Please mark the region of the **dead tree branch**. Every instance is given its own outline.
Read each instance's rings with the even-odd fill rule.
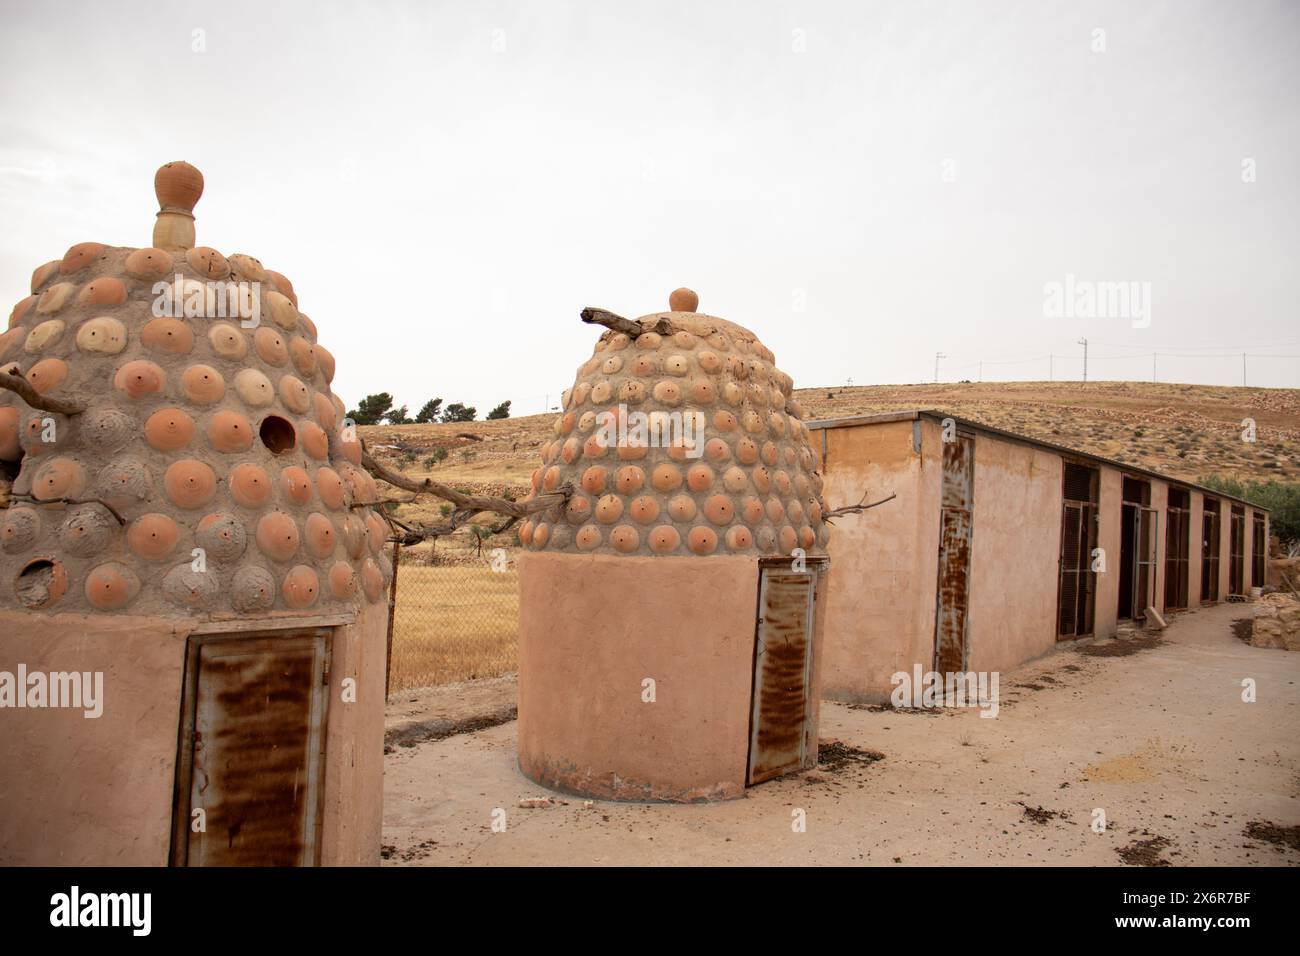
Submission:
[[[78,403],[43,395],[36,391],[24,377],[7,372],[0,372],[0,387],[13,392],[21,398],[32,408],[70,416],[84,411],[84,406]]]
[[[677,329],[665,318],[661,318],[652,325],[647,326],[638,321],[630,320],[603,309],[590,307],[581,310],[580,317],[584,323],[602,325],[616,332],[623,333],[634,339],[648,332],[655,332],[662,335],[672,335]]]
[[[878,501],[866,504],[867,494],[865,491],[863,497],[857,505],[845,506],[828,511],[823,516],[823,520],[829,521],[834,518],[854,514],[859,514],[865,511],[883,504],[897,497],[896,493]]]
[[[393,530],[392,540],[398,541],[406,547],[452,534],[481,512],[470,509],[458,509],[452,513],[448,520],[437,525],[416,525],[408,524],[385,512],[381,512],[381,516],[388,522]],[[487,537],[498,534],[512,527],[519,519],[512,516],[496,526],[487,528]]]
[[[523,518],[567,502],[573,491],[569,484],[557,492],[541,495],[526,501],[515,501],[502,497],[465,494],[457,491],[445,484],[428,478],[417,481],[389,469],[375,460],[368,452],[362,451],[362,464],[372,476],[396,487],[417,494],[429,494],[451,502],[458,511],[469,511],[473,515],[488,511],[517,518]]]

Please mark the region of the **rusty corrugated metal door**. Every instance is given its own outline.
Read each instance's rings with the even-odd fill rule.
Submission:
[[[807,741],[814,604],[816,571],[797,572],[762,566],[760,570],[759,616],[756,633],[748,783],[753,784],[810,765]]]
[[[935,671],[946,674],[966,671],[969,655],[967,643],[970,555],[973,527],[973,493],[974,437],[959,432],[953,441],[943,443],[938,581],[936,602]]]
[[[300,866],[318,863],[327,677],[328,630],[297,631],[197,640],[191,651],[187,693],[190,709],[182,733],[181,771],[188,779],[178,778],[178,798],[185,798],[184,818],[178,814],[173,862],[193,866]],[[202,830],[195,826],[195,810],[202,810]]]

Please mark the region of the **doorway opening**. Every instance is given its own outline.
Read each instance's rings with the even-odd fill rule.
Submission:
[[[1265,583],[1265,567],[1267,548],[1267,540],[1265,522],[1263,514],[1257,511],[1253,513],[1252,530],[1251,571],[1251,587],[1263,587]]]
[[[1190,492],[1185,489],[1170,488],[1168,492],[1165,575],[1165,609],[1184,609],[1188,606],[1190,554]]]
[[[1219,597],[1220,524],[1220,500],[1206,496],[1204,500],[1204,508],[1202,526],[1201,601],[1207,604],[1217,602]]]
[[[1097,525],[1099,474],[1098,469],[1067,461],[1064,466],[1062,523],[1058,591],[1058,640],[1068,640],[1092,634],[1095,614],[1096,573],[1093,569],[1093,555],[1097,545]]]
[[[1230,596],[1244,596],[1246,591],[1245,584],[1245,523],[1244,506],[1232,504],[1230,514],[1229,590]]]
[[[1140,621],[1145,620],[1146,608],[1156,599],[1152,593],[1155,577],[1157,514],[1150,506],[1150,485],[1147,481],[1125,476],[1123,482],[1119,579],[1118,619]]]

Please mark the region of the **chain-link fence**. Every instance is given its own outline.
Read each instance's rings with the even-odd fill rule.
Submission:
[[[518,574],[514,562],[499,548],[492,554],[443,555],[433,551],[412,551],[393,545],[395,593],[389,661],[389,692],[504,674],[517,668],[518,598]]]

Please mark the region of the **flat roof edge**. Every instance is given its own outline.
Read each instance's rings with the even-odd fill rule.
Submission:
[[[1215,497],[1240,503],[1256,510],[1271,514],[1271,509],[1236,496],[1193,482],[1077,449],[1005,430],[936,409],[914,409],[910,410],[826,419],[816,419],[805,422],[806,427],[811,430],[875,425],[924,418],[939,421],[950,419],[962,427],[1006,440],[1049,450],[1071,457],[1103,464],[1121,471],[1151,477],[1178,487],[1197,490]]]

